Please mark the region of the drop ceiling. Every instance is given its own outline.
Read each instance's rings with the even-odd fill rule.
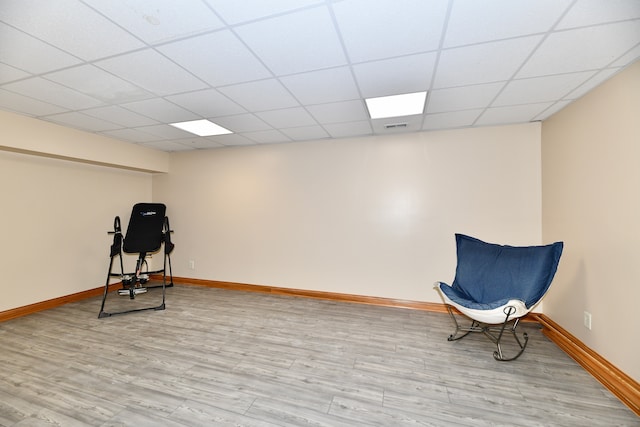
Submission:
[[[640,58],[640,0],[324,0],[1,0],[0,5],[0,109],[166,151],[176,151],[250,145],[520,123],[542,121]],[[428,91],[423,114],[370,120],[364,98]],[[168,124],[206,118],[234,133],[200,138]]]

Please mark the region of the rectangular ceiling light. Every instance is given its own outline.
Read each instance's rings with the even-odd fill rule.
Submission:
[[[170,125],[175,127],[200,136],[208,136],[228,134],[233,132],[220,126],[208,120],[202,119],[203,120],[198,120],[175,123],[171,123]]]
[[[424,107],[427,91],[406,94],[371,98],[365,99],[370,116],[373,119],[385,118],[421,114],[424,112]]]

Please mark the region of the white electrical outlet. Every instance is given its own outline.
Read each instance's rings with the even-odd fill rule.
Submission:
[[[193,260],[189,260],[188,264],[190,269],[195,269],[195,261]]]
[[[584,311],[584,325],[587,329],[591,330],[592,328],[592,316],[590,312]]]

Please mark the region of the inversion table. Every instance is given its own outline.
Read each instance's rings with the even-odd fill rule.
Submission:
[[[108,233],[113,235],[113,242],[110,248],[110,261],[100,310],[98,318],[146,310],[165,310],[165,288],[173,286],[170,255],[175,245],[171,242],[169,221],[166,215],[166,205],[159,203],[139,203],[134,205],[125,237],[122,233],[120,219],[117,215],[114,220],[114,231]],[[132,301],[139,294],[146,293],[147,289],[162,287],[162,301],[160,305],[133,309],[110,313],[105,311],[105,304],[109,292],[110,280],[114,277],[121,278],[122,288],[117,291],[119,295],[128,296]],[[164,244],[164,254],[163,269],[155,271],[148,271],[147,255],[160,250]],[[135,271],[131,273],[125,273],[123,263],[123,253],[138,254]],[[145,287],[151,274],[159,274],[163,275],[162,285]],[[112,270],[115,256],[120,258],[120,273],[113,273]],[[167,285],[167,266],[169,274],[169,282]]]

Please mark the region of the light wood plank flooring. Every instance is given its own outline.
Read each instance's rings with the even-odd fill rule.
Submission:
[[[452,327],[446,314],[190,286],[177,286],[167,290],[167,309],[97,319],[100,298],[93,298],[0,323],[0,425],[5,426],[312,426],[640,426],[640,419],[542,334],[535,323],[522,325],[531,337],[528,349],[519,360],[503,364],[492,359],[493,344],[478,334],[457,342],[446,341]],[[108,310],[140,304],[154,305],[160,293],[156,289],[133,300],[112,295],[108,300]]]

